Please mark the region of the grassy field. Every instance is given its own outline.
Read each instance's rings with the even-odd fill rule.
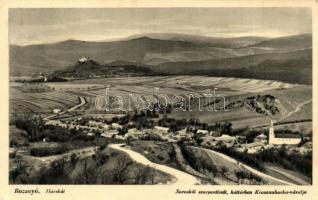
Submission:
[[[133,150],[145,156],[146,158],[155,163],[167,165],[174,168],[178,168],[177,164],[174,158],[174,150],[172,144],[166,142],[146,141],[133,141],[130,146],[132,150]]]
[[[45,92],[22,92],[24,88],[23,84],[15,83],[11,83],[10,94],[10,114],[17,113],[36,113],[44,115],[50,114],[55,107],[64,110],[79,103],[78,97],[85,97],[87,101],[87,105],[85,105],[83,114],[93,115],[96,114],[105,114],[105,112],[96,110],[95,101],[97,96],[106,96],[106,87],[109,88],[108,95],[111,98],[109,104],[114,103],[115,96],[123,96],[122,102],[126,110],[129,104],[131,110],[141,108],[141,102],[149,102],[153,104],[157,101],[158,95],[167,99],[167,103],[175,102],[173,98],[175,95],[182,96],[187,104],[189,102],[190,94],[194,97],[205,97],[209,88],[213,94],[213,89],[217,87],[216,94],[224,95],[228,103],[234,101],[241,100],[247,97],[253,96],[270,94],[279,99],[281,107],[281,113],[274,117],[276,120],[287,121],[312,118],[311,114],[312,103],[310,103],[312,90],[311,86],[289,84],[275,81],[267,80],[198,76],[152,76],[150,77],[139,77],[109,78],[105,79],[99,78],[93,79],[71,80],[67,82],[51,83],[42,83],[53,90]],[[192,112],[177,111],[169,114],[171,117],[180,118],[188,118],[193,117],[198,118],[203,122],[210,123],[226,121],[232,121],[234,129],[247,126],[254,126],[268,124],[269,117],[244,108],[233,109],[228,111],[208,111],[204,108],[202,112],[194,108]],[[308,101],[310,102],[299,107],[298,106]],[[159,87],[159,94],[155,89]],[[195,107],[197,102],[192,103]]]
[[[265,167],[266,170],[268,175],[274,176],[280,179],[291,182],[292,183],[300,185],[310,185],[311,181],[310,178],[307,177],[295,171],[285,169],[281,167],[271,164],[266,164]]]
[[[312,132],[312,122],[302,122],[298,123],[285,124],[279,125],[275,125],[275,129],[289,129],[291,130],[300,132],[304,134],[308,134]]]
[[[9,128],[10,136],[9,134],[9,139],[11,144],[17,146],[23,146],[28,144],[28,135],[26,131],[16,128],[16,126],[14,125],[10,125]]]
[[[194,117],[200,119],[201,122],[209,123],[222,122],[227,121],[232,123],[233,124],[233,128],[240,128],[248,126],[255,124],[259,124],[268,123],[269,119],[267,116],[256,113],[247,109],[238,109],[240,110],[222,111],[204,111],[184,112],[182,111],[174,112],[168,116],[179,119],[185,118],[189,118]]]
[[[199,156],[205,159],[205,160],[209,160],[219,169],[223,167],[226,167],[228,171],[228,172],[232,173],[235,171],[243,170],[242,169],[242,168],[236,164],[230,162],[208,151],[204,151],[203,149],[197,148],[191,148],[190,146],[190,148],[194,153],[196,155],[201,155]],[[235,174],[231,174],[233,175]]]
[[[224,161],[220,159],[216,158],[211,158],[211,156],[206,152],[201,149],[197,148],[195,148],[187,147],[188,154],[192,154],[192,160],[192,164],[199,165],[196,163],[201,163],[200,167],[201,169],[203,165],[205,169],[198,170],[201,172],[199,173],[201,173],[208,177],[212,179],[217,183],[223,185],[235,185],[238,180],[234,173],[235,170],[240,170],[239,166],[235,166],[227,165],[229,163],[224,163]],[[221,172],[225,167],[226,166],[226,170],[227,170],[226,174]],[[211,168],[216,170],[214,171],[207,170]]]

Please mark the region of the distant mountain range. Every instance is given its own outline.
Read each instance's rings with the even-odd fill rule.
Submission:
[[[48,73],[57,71],[61,74],[69,76],[80,76],[84,66],[76,64],[77,60],[83,56],[91,58],[95,64],[89,63],[86,68],[92,76],[104,76],[108,77],[112,74],[122,74],[138,75],[138,69],[142,75],[149,74],[196,74],[216,76],[231,76],[281,80],[289,82],[293,82],[311,84],[312,52],[312,38],[311,34],[304,34],[273,39],[261,37],[219,38],[192,35],[174,34],[144,34],[126,38],[122,40],[109,42],[91,42],[71,40],[50,44],[31,45],[25,46],[10,45],[10,74],[13,76],[26,75],[41,72]],[[121,68],[115,70],[116,66]]]

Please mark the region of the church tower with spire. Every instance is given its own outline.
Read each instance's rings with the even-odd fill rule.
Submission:
[[[268,143],[270,144],[274,144],[275,143],[275,139],[274,126],[274,122],[272,119],[270,123],[269,134],[269,138]]]
[[[301,137],[297,134],[284,134],[280,133],[275,135],[274,130],[274,122],[275,121],[271,120],[269,130],[269,136],[268,143],[274,145],[284,145],[282,144],[291,145],[296,145],[300,143],[301,141]]]

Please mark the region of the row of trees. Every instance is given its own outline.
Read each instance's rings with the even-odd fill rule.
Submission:
[[[265,171],[265,169],[263,163],[259,160],[252,154],[248,154],[245,152],[240,152],[236,151],[233,147],[227,147],[224,145],[218,145],[217,148],[212,149],[215,150],[225,154],[231,157],[257,169],[261,171]]]
[[[65,145],[59,145],[56,147],[39,147],[31,148],[30,153],[30,155],[38,157],[43,157],[53,155],[59,155],[64,153],[70,150],[71,150],[69,146]]]
[[[247,171],[243,170],[239,171],[235,171],[235,174],[237,178],[239,183],[242,182],[248,182],[249,184],[258,185],[263,183],[262,178]]]
[[[80,130],[78,130],[68,129],[63,127],[51,125],[45,125],[44,121],[43,120],[40,116],[26,116],[18,118],[12,122],[10,123],[16,125],[17,128],[26,131],[28,136],[28,140],[31,142],[41,141],[45,138],[50,140],[48,141],[61,142],[66,142],[74,140],[78,140],[89,141],[94,139],[94,138],[87,136],[88,135]]]
[[[287,150],[285,145],[279,148],[273,148],[265,149],[257,153],[253,154],[248,154],[244,152],[237,152],[234,148],[230,147],[230,148],[221,145],[214,149],[238,160],[248,165],[256,168],[261,171],[265,171],[265,168],[263,164],[265,162],[274,163],[272,164],[278,165],[290,170],[295,170],[310,178],[312,177],[312,152],[308,152],[304,154],[299,153],[293,151],[291,152]]]
[[[308,152],[304,154],[301,154],[297,152],[289,152],[284,145],[280,148],[274,149],[275,148],[265,149],[254,155],[254,157],[258,160],[262,162],[268,162],[276,164],[290,170],[295,170],[303,174],[308,177],[312,177],[312,152]]]

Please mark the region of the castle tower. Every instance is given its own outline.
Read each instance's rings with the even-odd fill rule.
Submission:
[[[269,138],[268,143],[270,144],[274,144],[275,143],[275,139],[274,126],[274,122],[272,119],[270,123],[269,134]]]

